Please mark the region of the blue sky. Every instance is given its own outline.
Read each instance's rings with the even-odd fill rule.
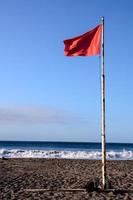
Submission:
[[[100,84],[100,68],[98,56],[90,57],[65,57],[63,50],[64,49],[63,40],[77,36],[89,30],[100,23],[101,16],[105,16],[105,64],[106,86],[106,129],[108,142],[133,142],[133,127],[132,123],[133,115],[133,95],[132,91],[133,79],[133,19],[133,0],[112,0],[108,1],[104,0],[44,0],[6,0],[0,2],[0,105],[0,140],[30,140],[75,141],[101,141],[101,119]]]

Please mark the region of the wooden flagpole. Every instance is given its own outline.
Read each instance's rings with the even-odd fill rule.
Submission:
[[[102,41],[102,45],[101,49],[102,47],[101,55],[102,53],[101,68],[101,100],[102,116],[102,136],[101,134],[102,138],[102,181],[103,189],[106,189],[106,141],[105,124],[105,82],[104,65],[104,17],[102,17],[102,39],[101,37]]]

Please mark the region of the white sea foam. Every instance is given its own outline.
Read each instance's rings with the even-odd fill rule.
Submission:
[[[101,159],[101,152],[99,151],[65,151],[47,150],[31,150],[13,149],[0,149],[0,158],[4,157],[9,158],[57,158],[74,159]],[[107,159],[112,160],[125,159],[125,160],[129,159],[133,160],[133,151],[130,151],[124,150],[122,151],[108,151],[107,154]]]

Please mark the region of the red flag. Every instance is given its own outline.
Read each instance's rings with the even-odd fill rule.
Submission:
[[[64,53],[67,56],[88,56],[99,55],[100,53],[100,42],[102,27],[102,25],[98,25],[98,26],[91,30],[91,31],[84,33],[84,34],[74,38],[65,40],[64,41],[65,46]]]

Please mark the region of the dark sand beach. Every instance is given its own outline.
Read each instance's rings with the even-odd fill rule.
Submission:
[[[129,193],[125,191],[124,193],[118,193],[112,192],[106,193],[92,192],[88,193],[80,192],[75,193],[67,192],[41,192],[43,193],[35,192],[37,193],[23,191],[24,189],[28,189],[32,188],[37,189],[47,189],[72,188],[84,188],[87,182],[97,177],[101,180],[101,161],[95,160],[86,160],[52,159],[10,159],[6,160],[0,159],[0,199],[5,200],[32,200],[36,199],[37,200],[41,199],[52,200],[57,199],[62,200],[67,200],[74,199],[72,200],[95,199],[99,200],[102,199],[122,199],[124,200],[129,199],[133,199],[133,193]],[[133,161],[107,161],[108,176],[111,181],[113,188],[129,189],[133,189]]]

